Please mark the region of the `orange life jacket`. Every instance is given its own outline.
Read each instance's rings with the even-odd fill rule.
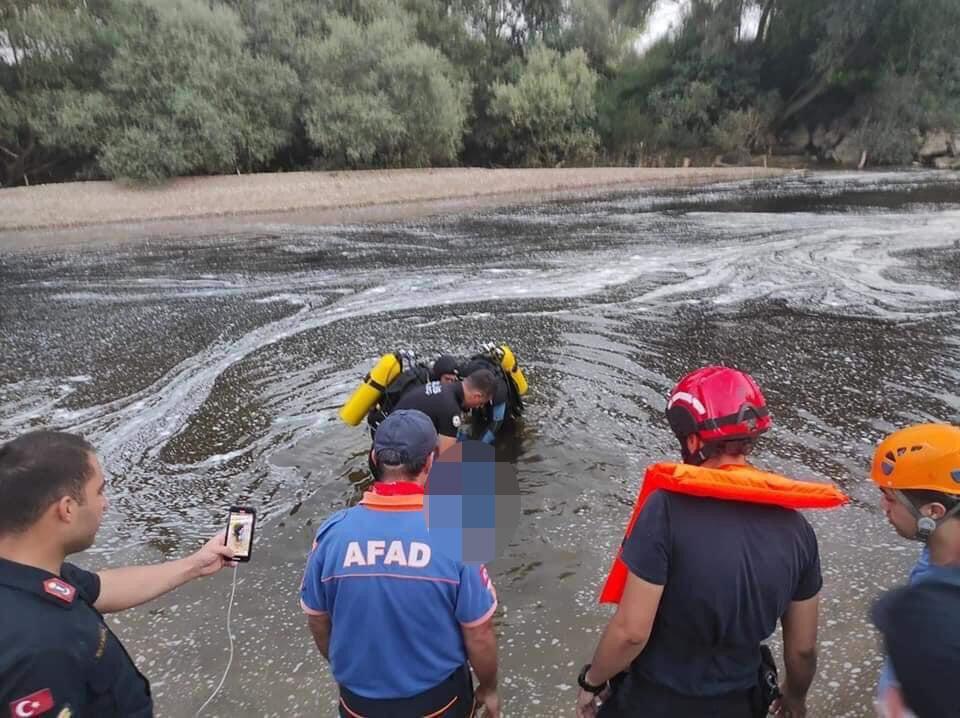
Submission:
[[[628,537],[648,497],[657,489],[690,495],[717,499],[778,506],[792,509],[833,508],[844,504],[849,500],[841,491],[832,485],[794,480],[746,466],[734,465],[717,468],[706,468],[687,464],[660,463],[649,466],[625,533],[624,540]],[[628,569],[621,559],[622,544],[600,595],[600,603],[619,603],[626,585]]]

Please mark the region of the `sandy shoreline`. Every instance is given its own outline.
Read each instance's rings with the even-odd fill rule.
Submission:
[[[80,182],[0,189],[0,250],[174,234],[199,231],[204,234],[254,225],[285,223],[332,224],[395,221],[427,215],[581,195],[611,188],[642,188],[661,189],[778,176],[785,170],[740,167],[656,169],[638,168],[532,169],[475,169],[467,168],[341,172],[308,172],[181,178],[157,188],[135,189],[108,182]]]

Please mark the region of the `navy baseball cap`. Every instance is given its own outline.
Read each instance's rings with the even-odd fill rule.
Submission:
[[[437,448],[438,434],[431,419],[422,411],[402,408],[391,413],[380,424],[375,434],[373,449],[375,455],[380,456],[381,452],[388,452],[388,463],[406,464],[415,463],[423,459]]]
[[[953,689],[960,671],[960,576],[952,581],[926,580],[912,586],[896,589],[885,594],[874,604],[872,612],[873,622],[883,635],[886,649],[906,704],[920,718],[957,715],[957,699]]]

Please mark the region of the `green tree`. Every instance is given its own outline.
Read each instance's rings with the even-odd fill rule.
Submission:
[[[950,92],[942,92],[951,81],[943,75],[957,76],[957,57],[960,50],[960,36],[955,29],[960,21],[960,5],[954,0],[857,0],[853,3],[834,0],[767,0],[764,10],[770,10],[758,43],[761,48],[769,85],[775,83],[786,101],[777,118],[777,125],[782,126],[815,110],[820,103],[829,106],[832,114],[851,108],[862,96],[874,94],[890,75],[912,75],[927,90],[946,100]]]
[[[585,51],[578,49],[564,55],[540,45],[529,53],[526,64],[515,83],[496,83],[493,88],[491,115],[501,121],[502,141],[508,154],[514,161],[533,166],[548,166],[563,162],[589,161],[597,150],[598,137],[593,126],[596,113],[595,96],[598,75],[590,68]]]
[[[298,70],[299,50],[303,42],[322,38],[327,31],[325,20],[327,14],[326,3],[319,3],[315,0],[226,0],[227,4],[237,12],[247,32],[247,42],[250,49],[258,56],[272,57]]]
[[[623,60],[631,53],[631,43],[638,37],[638,28],[625,21],[621,15],[612,11],[608,0],[566,0],[564,15],[543,33],[544,44],[563,53],[579,48],[585,51],[593,68],[602,75],[612,74]]]
[[[303,122],[309,139],[328,165],[353,167],[410,165],[417,166],[454,161],[461,147],[467,118],[468,85],[439,51],[418,41],[415,36],[415,22],[410,14],[396,9],[366,25],[341,15],[328,18],[329,36],[322,41],[304,44],[301,62],[306,74]]]
[[[128,5],[128,15],[114,60],[104,74],[108,101],[99,115],[107,133],[98,159],[108,175],[150,182],[186,173],[240,171],[264,166],[290,137],[297,86],[295,73],[277,60],[252,56],[244,47],[246,36],[237,14],[225,5],[197,0],[135,0]]]
[[[92,159],[98,136],[96,125],[88,122],[90,106],[94,105],[102,88],[101,70],[111,59],[117,38],[109,23],[113,11],[110,0],[90,0],[80,4],[67,0],[8,0],[0,6],[0,184],[9,185],[53,177],[65,164],[75,169]]]

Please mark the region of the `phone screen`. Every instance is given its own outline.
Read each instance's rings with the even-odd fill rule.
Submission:
[[[239,507],[231,507],[228,519],[226,543],[234,552],[234,560],[241,561],[249,561],[251,556],[256,513],[253,508]]]

